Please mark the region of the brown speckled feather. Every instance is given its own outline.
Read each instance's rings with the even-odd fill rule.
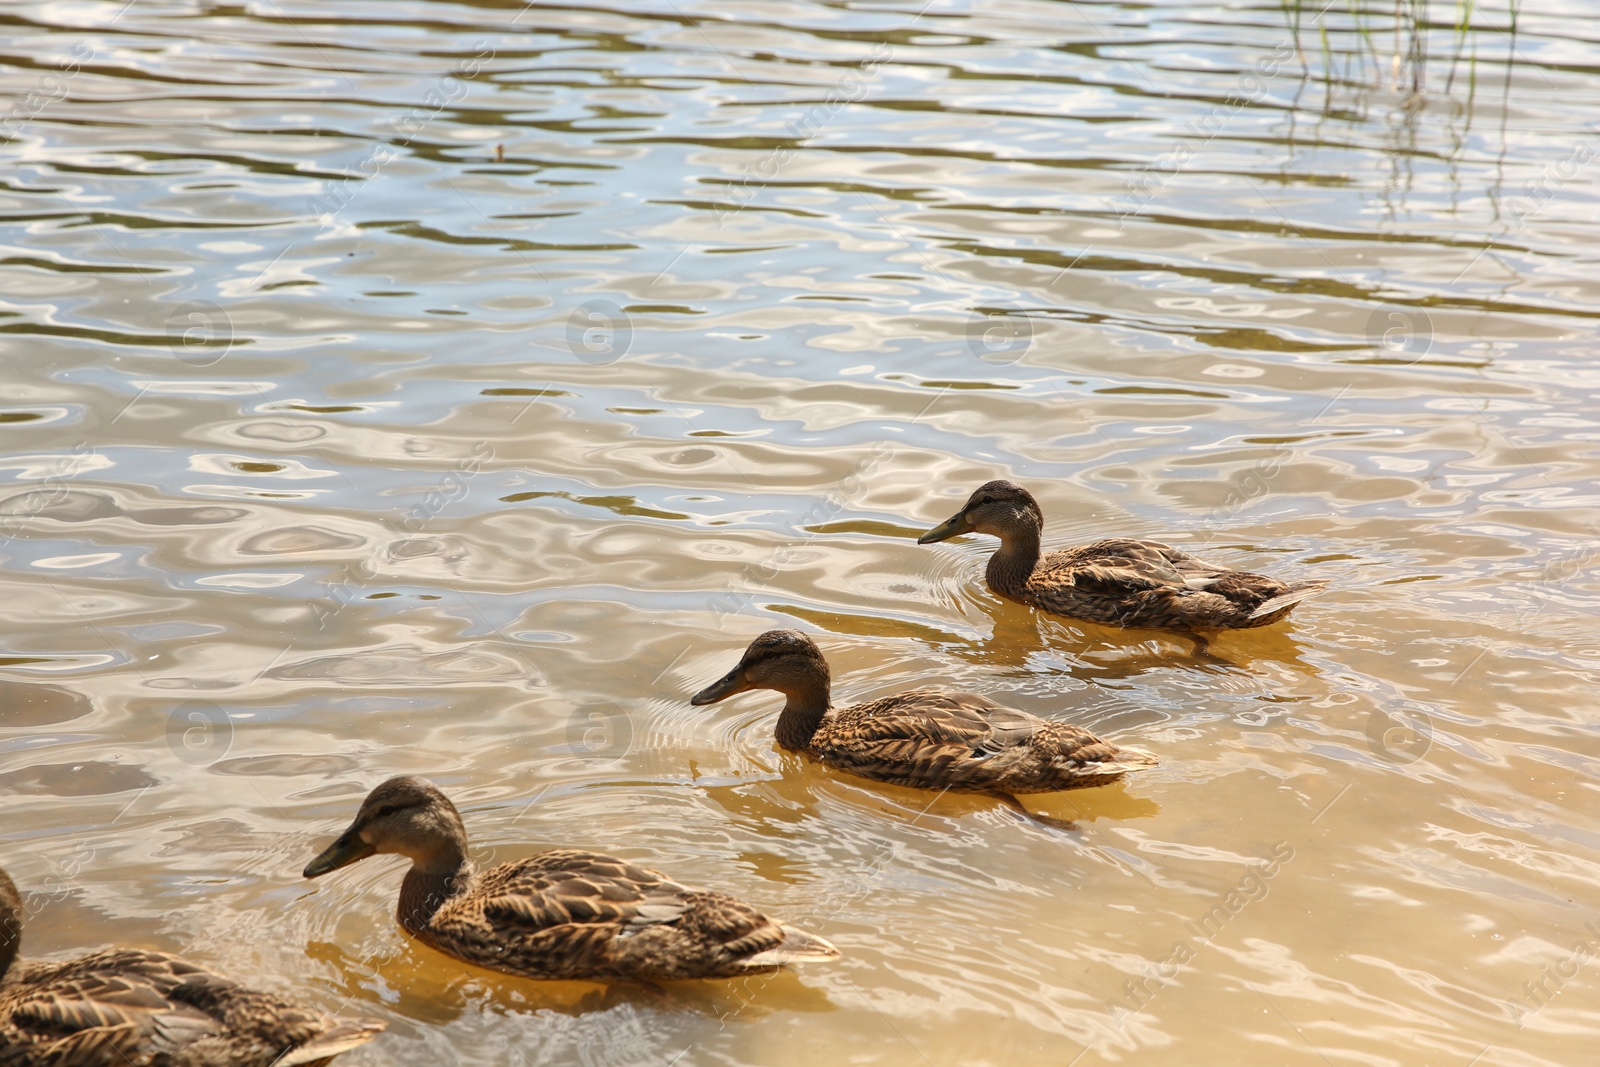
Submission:
[[[1132,770],[1156,764],[1156,758],[1146,753],[1121,749],[1076,726],[1049,721],[975,695],[928,688],[919,689],[829,713],[813,737],[808,751],[821,761],[854,774],[916,788],[1015,793],[1049,792],[1108,784]]]
[[[495,969],[538,978],[652,978],[724,977],[772,967],[749,958],[779,947],[785,940],[784,926],[729,896],[690,889],[656,872],[601,854],[562,849],[493,868],[477,879],[471,890],[448,900],[418,936],[450,956]]]
[[[1237,571],[1207,562],[1159,542],[1112,537],[1043,556],[1020,587],[1005,579],[994,590],[1007,598],[1061,615],[1120,626],[1186,630],[1254,628],[1279,620],[1302,598],[1324,588],[1324,582],[1310,582],[1291,585],[1263,575]],[[1264,614],[1257,611],[1270,600],[1301,594]]]
[[[253,990],[180,958],[161,953],[132,950],[110,950],[63,963],[14,963],[0,983],[0,1065],[11,1067],[224,1067],[325,1063],[336,1054],[373,1039],[385,1026],[376,1020],[341,1021],[284,998]]]

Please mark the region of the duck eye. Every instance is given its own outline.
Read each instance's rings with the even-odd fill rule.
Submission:
[[[986,495],[980,499],[979,504],[984,506],[993,502],[993,498]]]
[[[375,814],[376,818],[384,818],[395,813],[401,809],[399,805],[389,804],[379,808]]]

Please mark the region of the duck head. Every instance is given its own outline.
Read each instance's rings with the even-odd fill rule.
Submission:
[[[305,878],[315,878],[376,854],[397,854],[407,856],[419,870],[454,869],[461,864],[466,845],[465,831],[458,811],[447,797],[427,779],[402,775],[385,781],[369,793],[349,827],[303,869]]]
[[[812,691],[820,682],[825,694],[829,681],[828,667],[819,649],[805,634],[792,630],[772,630],[759,635],[748,647],[737,665],[723,677],[695,694],[690,704],[701,706],[715,703],[739,693],[757,689],[768,689],[790,694]]]
[[[1035,533],[1043,528],[1043,515],[1038,503],[1028,491],[1010,481],[997,480],[986,483],[974,491],[958,513],[918,538],[918,544],[936,543],[966,533],[975,532],[987,534],[1005,539],[1008,535],[1031,528]]]

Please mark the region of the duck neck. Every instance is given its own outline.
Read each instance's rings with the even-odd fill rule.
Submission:
[[[1040,531],[1029,525],[1009,530],[999,535],[1001,542],[999,549],[991,556],[986,568],[986,580],[991,589],[1003,595],[1021,593],[1040,558]]]
[[[451,843],[451,847],[423,859],[416,859],[403,879],[396,916],[403,928],[413,935],[421,934],[428,926],[436,912],[450,899],[469,890],[474,880],[475,872],[463,849]]]
[[[807,749],[829,708],[829,686],[827,678],[819,678],[785,693],[787,699],[775,729],[775,739],[782,748],[793,750]]]

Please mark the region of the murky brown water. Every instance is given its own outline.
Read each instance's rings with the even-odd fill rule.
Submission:
[[[852,5],[301,3],[230,7],[138,0],[8,7],[3,82],[11,107],[0,277],[0,584],[11,619],[0,655],[0,827],[4,865],[32,895],[28,950],[54,954],[117,940],[159,946],[392,1024],[348,1064],[1576,1064],[1600,1039],[1596,699],[1597,267],[1594,9],[1476,10],[1464,37],[1438,7],[1421,100],[1390,91],[1391,22],[1302,16],[1307,78],[1279,5]],[[298,872],[375,782],[400,771],[430,774],[459,800],[483,858],[517,857],[553,843],[609,850],[730,891],[826,934],[847,957],[770,980],[645,991],[471,976],[403,939],[391,919],[399,866],[376,860],[311,885]],[[808,630],[829,654],[842,702],[931,681],[975,690],[1161,752],[1166,764],[1128,784],[1036,802],[1083,825],[1076,838],[1018,822],[992,802],[875,787],[778,754],[770,693],[697,710],[685,703],[762,628]],[[1038,620],[979,586],[990,541],[913,544],[979,481],[1000,475],[1034,488],[1055,546],[1110,533],[1161,537],[1233,564],[1334,583],[1284,626],[1225,637],[1208,663],[1167,638]]]

